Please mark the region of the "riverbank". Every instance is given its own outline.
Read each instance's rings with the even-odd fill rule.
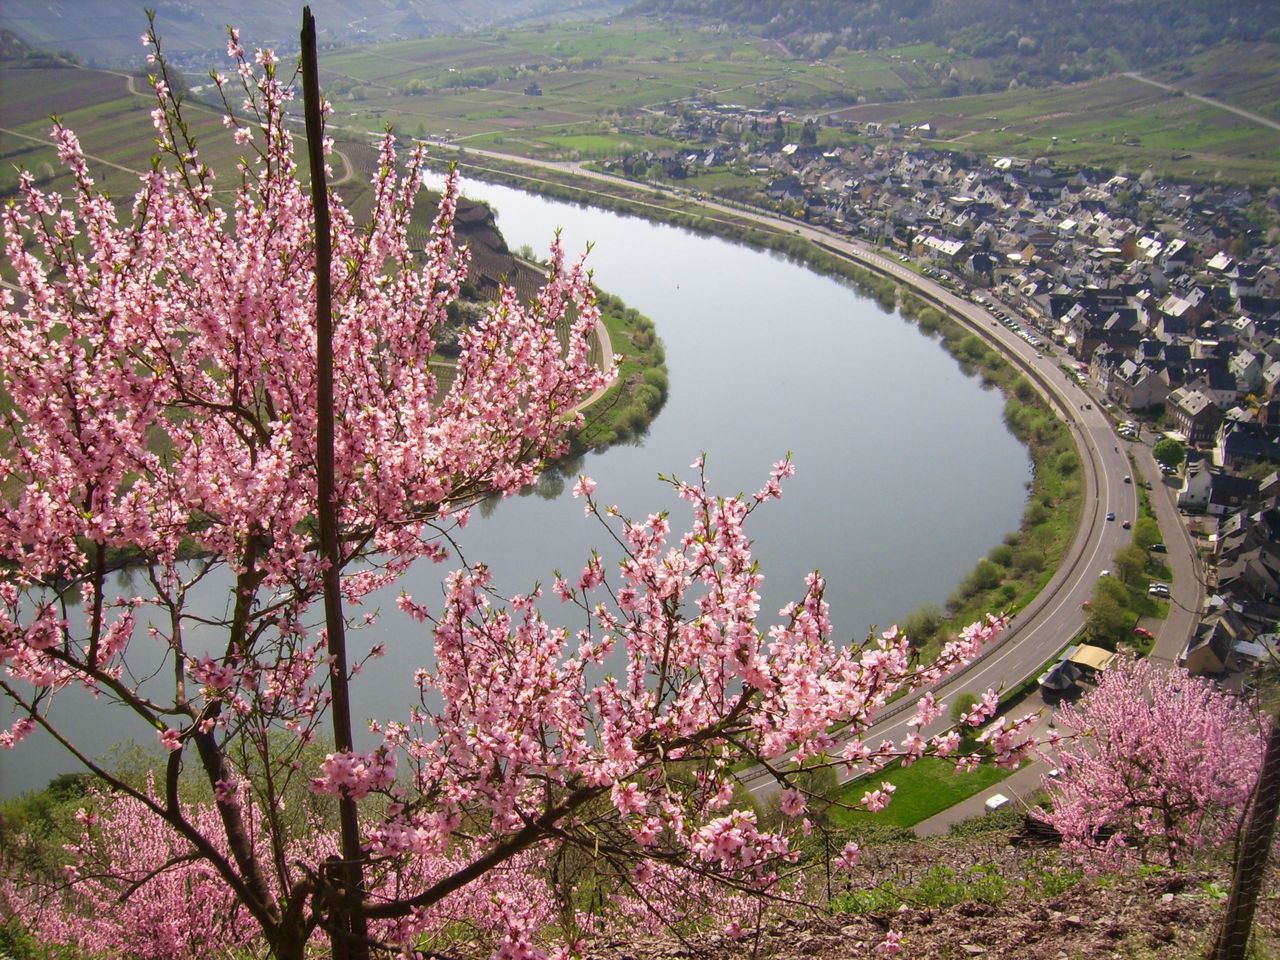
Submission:
[[[601,450],[619,442],[626,442],[643,435],[666,401],[669,385],[664,346],[651,319],[625,304],[619,297],[597,289],[601,318],[619,365],[616,379],[601,396],[592,400],[583,410],[585,422],[570,438],[570,458],[591,450]]]

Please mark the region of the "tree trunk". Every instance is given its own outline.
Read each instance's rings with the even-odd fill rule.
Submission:
[[[338,531],[335,480],[332,293],[331,288],[331,229],[323,147],[323,123],[319,91],[315,20],[309,7],[304,7],[301,39],[302,77],[315,230],[317,409],[317,510],[320,550],[327,563],[323,577],[323,595],[330,668],[330,687],[335,748],[341,753],[353,750],[344,618],[340,591],[341,547]],[[329,928],[334,960],[366,960],[369,956],[367,924],[363,909],[364,892],[363,859],[355,801],[344,793],[339,799],[342,859]]]
[[[1265,755],[1252,801],[1244,834],[1237,852],[1231,889],[1222,926],[1209,960],[1244,960],[1251,932],[1253,918],[1269,858],[1277,814],[1280,809],[1280,717],[1272,717]]]

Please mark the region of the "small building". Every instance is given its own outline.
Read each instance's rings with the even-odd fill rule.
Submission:
[[[1201,391],[1186,387],[1171,391],[1167,399],[1167,409],[1175,423],[1177,432],[1191,444],[1206,443],[1212,436],[1222,418],[1221,412],[1210,397]]]
[[[1107,668],[1116,657],[1115,653],[1094,645],[1084,644],[1079,644],[1068,648],[1063,657],[1064,662],[1072,664],[1084,670],[1088,674],[1095,674]]]

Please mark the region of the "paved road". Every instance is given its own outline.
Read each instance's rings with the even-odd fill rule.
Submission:
[[[1160,627],[1151,658],[1173,664],[1196,629],[1205,599],[1204,572],[1198,556],[1195,540],[1188,533],[1186,524],[1175,504],[1179,484],[1164,477],[1152,455],[1152,447],[1146,443],[1132,443],[1131,449],[1139,474],[1152,485],[1149,498],[1168,550],[1166,561],[1171,570],[1171,602],[1168,617]]]
[[[1071,427],[1084,465],[1086,485],[1084,513],[1079,530],[1061,566],[1039,596],[1020,613],[1008,631],[976,663],[941,686],[941,696],[1013,685],[1037,673],[1084,626],[1083,604],[1091,595],[1096,579],[1131,536],[1121,521],[1137,519],[1137,485],[1124,480],[1133,473],[1128,444],[1122,443],[1094,397],[1060,369],[1058,357],[1046,347],[1036,349],[993,319],[984,309],[961,298],[868,245],[806,224],[709,200],[697,201],[704,210],[728,214],[810,239],[930,295],[1021,367]],[[1192,547],[1165,487],[1155,482],[1159,474],[1145,447],[1137,453],[1143,476],[1153,477],[1153,500],[1173,565],[1175,612],[1160,628],[1158,654],[1180,650],[1193,630],[1200,596]],[[905,699],[884,710],[881,720],[864,736],[871,742],[905,737],[912,704]],[[508,155],[467,150],[471,154],[563,171],[614,184],[643,186],[582,168],[579,164],[519,160]],[[767,774],[744,773],[749,789],[761,799],[777,788]],[[945,728],[946,717],[926,734]],[[1117,515],[1114,522],[1104,519],[1108,511]],[[1019,774],[1030,780],[1039,773]]]
[[[1210,106],[1233,113],[1243,118],[1275,130],[1280,131],[1280,123],[1252,112],[1225,103],[1221,101],[1185,91],[1175,86],[1148,78],[1136,72],[1127,72],[1122,75],[1134,80],[1172,92],[1181,94]]]

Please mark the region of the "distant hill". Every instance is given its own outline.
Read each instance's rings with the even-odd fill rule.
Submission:
[[[626,0],[352,0],[311,0],[322,45],[343,45],[455,33],[486,27],[609,16],[622,10]],[[88,64],[135,68],[142,60],[143,53],[139,38],[146,26],[142,2],[124,5],[114,0],[5,0],[0,5],[0,25],[37,47],[71,53]],[[260,3],[255,0],[161,0],[155,4],[158,28],[170,59],[189,70],[223,65],[220,51],[225,48],[226,24],[238,26],[247,45],[274,47],[282,53],[297,49],[301,4]]]
[[[1054,0],[738,0],[640,0],[631,11],[689,19],[702,24],[726,24],[750,28],[785,43],[796,56],[822,58],[838,49],[867,49],[927,41],[992,63],[994,76],[1005,83],[1011,79],[1039,84],[1081,80],[1107,73],[1175,60],[1228,40],[1280,39],[1280,4],[1274,0]]]

